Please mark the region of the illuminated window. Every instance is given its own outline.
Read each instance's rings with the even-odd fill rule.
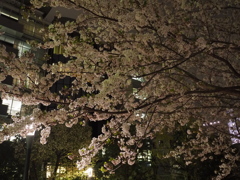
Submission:
[[[151,153],[152,155],[151,150],[143,150],[143,152],[140,152],[137,157],[138,161],[142,161],[151,162]]]
[[[54,46],[53,54],[58,54],[56,55],[60,54],[64,54],[62,53],[64,52],[62,46],[56,46],[55,48]]]
[[[52,171],[53,173],[54,166],[49,165],[47,166],[46,177],[49,178],[52,176]],[[66,172],[66,168],[62,166],[59,166],[57,170],[57,174],[62,174]]]
[[[24,53],[29,51],[30,50],[30,46],[23,42],[18,43],[18,47],[17,45],[19,51],[18,52],[18,56],[21,57]]]
[[[143,77],[132,77],[132,79],[137,81],[144,82],[144,81]]]
[[[24,19],[20,19],[19,22],[19,24],[23,25],[23,33],[30,36],[40,39],[42,39],[43,36],[42,35],[40,32],[40,30],[42,27],[42,25],[41,24],[37,24],[39,23],[32,20],[27,21]]]
[[[6,11],[5,12],[1,11],[0,14],[7,17],[12,19],[16,21],[18,21],[18,17],[15,15],[13,15],[9,13]]]
[[[19,114],[21,110],[22,102],[17,100],[12,99],[14,98],[11,98],[7,99],[3,99],[2,102],[3,105],[7,105],[8,107],[7,113],[10,115],[14,115],[15,116]]]

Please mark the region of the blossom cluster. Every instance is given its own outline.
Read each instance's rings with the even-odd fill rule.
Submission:
[[[34,7],[39,8],[44,6],[61,7],[79,11],[79,16],[74,20],[62,23],[60,18],[43,30],[44,42],[36,44],[37,48],[48,49],[60,47],[64,50],[62,55],[69,61],[62,63],[49,64],[46,60],[40,67],[34,61],[34,52],[28,52],[19,58],[13,53],[7,52],[5,46],[0,46],[0,81],[4,80],[8,74],[20,82],[12,87],[1,84],[0,89],[2,96],[12,96],[17,98],[27,105],[46,105],[55,104],[59,107],[47,113],[36,108],[32,113],[34,128],[43,128],[41,142],[45,143],[52,126],[58,123],[64,124],[68,127],[80,122],[109,120],[102,130],[102,135],[92,139],[91,145],[78,151],[81,157],[77,164],[80,169],[91,163],[92,158],[111,140],[117,140],[120,151],[119,155],[105,165],[107,169],[112,170],[121,163],[133,164],[137,157],[137,149],[141,147],[145,139],[153,139],[157,134],[166,132],[171,133],[184,127],[189,126],[185,133],[189,139],[173,150],[168,156],[177,157],[183,155],[187,165],[194,159],[199,159],[203,161],[212,158],[209,154],[222,152],[226,154],[224,163],[228,161],[229,168],[223,163],[220,167],[219,175],[226,176],[236,164],[236,159],[231,156],[227,156],[233,134],[229,133],[227,125],[230,118],[226,112],[231,108],[235,113],[236,119],[240,115],[239,111],[240,79],[239,53],[240,41],[239,31],[240,23],[238,19],[240,14],[237,2],[229,0],[223,2],[201,0],[197,2],[188,1],[170,0],[161,1],[157,0],[148,1],[142,0],[135,1],[127,0],[122,1],[116,0],[111,1],[103,0],[32,0]],[[30,123],[30,116],[17,117],[12,125],[4,125],[1,135],[1,142],[8,136],[17,133],[26,133],[24,129],[25,125]],[[58,92],[53,93],[50,89],[56,82],[69,76],[74,79],[70,87],[64,87]],[[26,78],[32,83],[29,87],[25,85]],[[80,90],[84,93],[79,97]]]

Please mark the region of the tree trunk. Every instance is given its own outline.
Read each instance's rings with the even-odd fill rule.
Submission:
[[[34,174],[34,179],[37,180],[38,180],[38,177],[36,167],[35,161],[32,162],[33,166],[33,168],[34,172],[33,170]]]
[[[57,173],[57,169],[58,169],[61,156],[59,155],[57,155],[57,158],[55,164],[53,173],[53,177],[50,179],[55,180]]]

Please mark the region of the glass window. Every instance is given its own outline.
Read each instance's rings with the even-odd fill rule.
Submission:
[[[7,99],[3,99],[2,102],[3,105],[7,105],[8,107],[7,113],[10,115],[14,115],[15,116],[19,114],[21,110],[22,102],[17,100],[15,100],[11,98]]]

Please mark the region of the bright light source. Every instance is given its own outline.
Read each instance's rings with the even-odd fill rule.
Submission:
[[[10,18],[15,19],[13,20],[18,20],[18,18],[7,13],[1,12],[0,13],[1,14]]]
[[[53,172],[54,166],[53,166],[50,164],[46,166],[46,176],[47,178],[51,178],[53,176]],[[67,172],[65,171],[67,171],[65,167],[61,166],[59,166],[57,170],[57,174],[63,174]]]
[[[2,103],[3,105],[7,105],[8,107],[7,113],[10,115],[14,115],[14,116],[18,114],[19,112],[20,114],[22,103],[21,101],[15,100],[13,98],[9,98],[7,99],[2,99]]]
[[[85,175],[86,173],[88,177],[92,177],[93,175],[93,169],[91,167],[84,171]]]
[[[16,136],[11,136],[10,139],[10,141],[14,141],[16,138]]]
[[[33,127],[33,124],[29,124],[31,125],[26,125],[26,129],[28,133],[26,134],[29,136],[33,136],[35,133],[35,131]]]

